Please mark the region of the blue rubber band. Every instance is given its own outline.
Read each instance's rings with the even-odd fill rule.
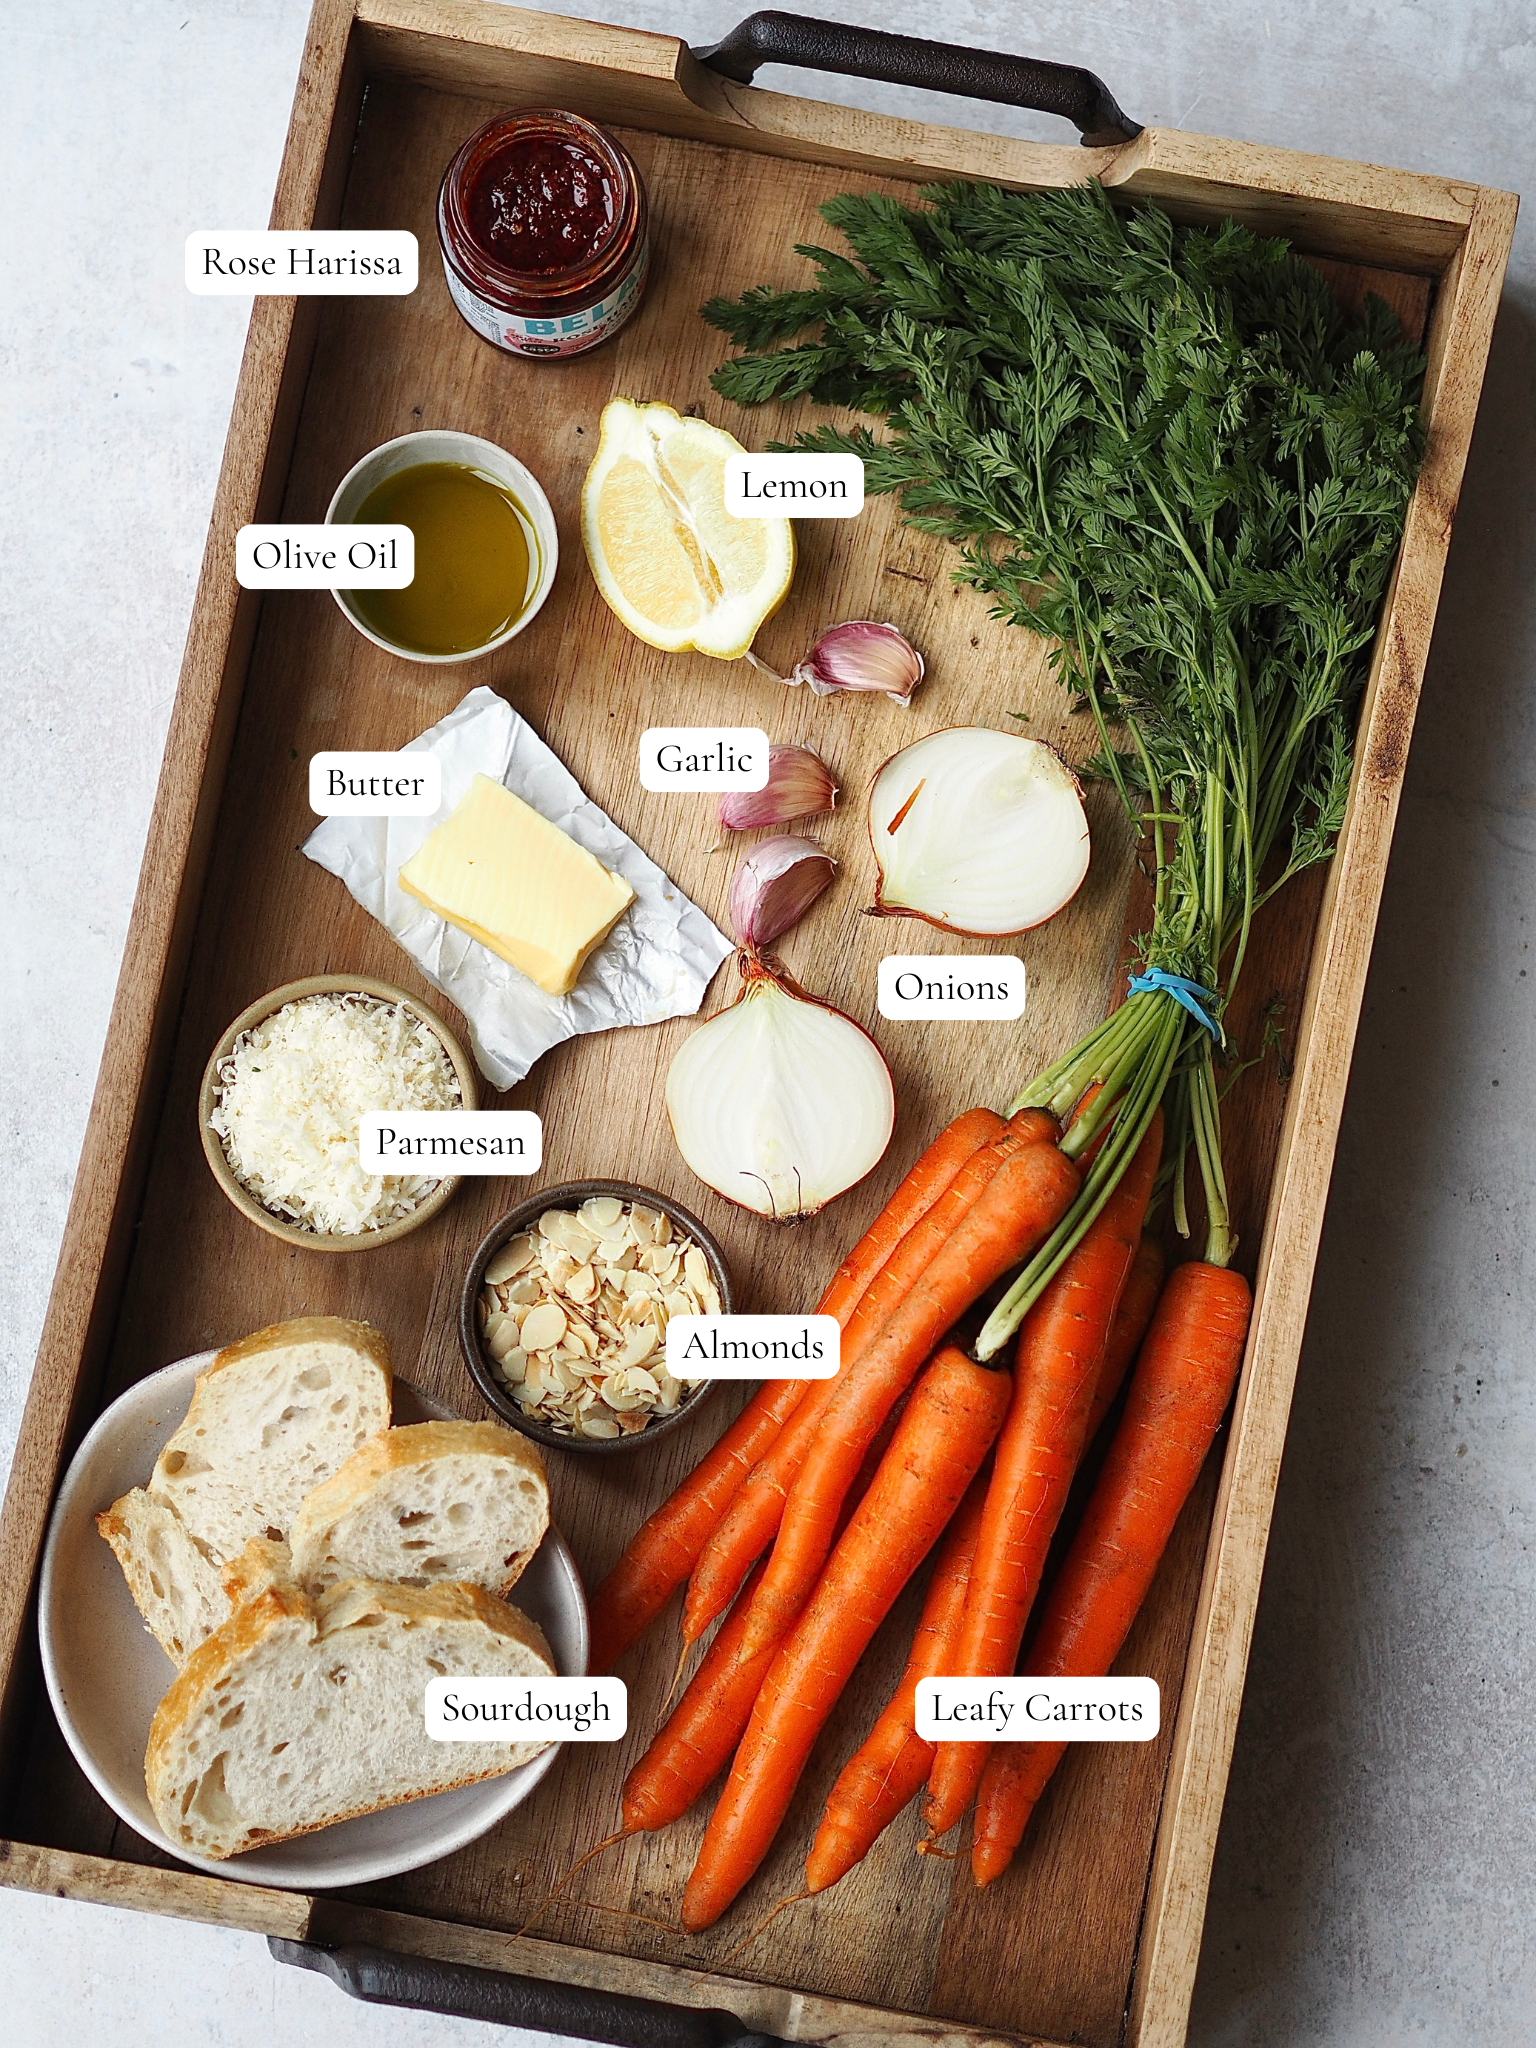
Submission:
[[[1190,980],[1153,967],[1130,979],[1129,988],[1132,993],[1162,990],[1170,994],[1220,1045],[1225,1043],[1224,1030],[1212,1013],[1217,998],[1215,993]]]

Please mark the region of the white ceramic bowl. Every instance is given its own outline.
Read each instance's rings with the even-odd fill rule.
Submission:
[[[142,1837],[183,1863],[232,1880],[310,1890],[372,1882],[420,1867],[479,1838],[530,1795],[555,1760],[557,1746],[507,1775],[387,1809],[220,1862],[193,1855],[167,1841],[154,1819],[144,1784],[144,1757],[153,1713],[176,1674],[173,1664],[141,1622],[115,1557],[94,1526],[94,1514],[147,1477],[161,1448],[185,1415],[197,1375],[217,1355],[210,1351],[166,1367],[132,1387],[100,1416],[72,1460],[56,1501],[44,1551],[39,1594],[39,1630],[46,1687],[61,1729],[84,1774],[115,1813]],[[576,1565],[563,1538],[552,1526],[512,1597],[544,1629],[560,1673],[577,1676],[587,1669],[587,1609]],[[450,1418],[452,1412],[396,1379],[395,1421]]]
[[[495,443],[454,430],[424,430],[401,436],[376,448],[356,463],[339,484],[326,514],[326,523],[350,523],[356,519],[359,508],[378,485],[404,469],[430,463],[453,463],[478,469],[502,484],[520,507],[529,553],[529,588],[523,608],[506,631],[476,648],[436,655],[405,647],[379,636],[360,617],[341,588],[331,592],[349,622],[370,641],[403,659],[432,664],[451,664],[476,659],[499,648],[523,631],[538,613],[552,588],[558,563],[558,536],[553,512],[541,485],[523,463]]]

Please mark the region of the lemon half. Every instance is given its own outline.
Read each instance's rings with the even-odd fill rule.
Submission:
[[[665,651],[694,650],[727,660],[745,655],[759,628],[788,594],[795,565],[794,533],[789,519],[739,519],[726,510],[723,469],[728,456],[744,451],[734,437],[702,420],[682,417],[669,406],[613,399],[602,413],[599,446],[582,488],[582,526],[585,549],[599,588],[612,610],[636,636]]]

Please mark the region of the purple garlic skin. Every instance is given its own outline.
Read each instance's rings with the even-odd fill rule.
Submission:
[[[834,879],[837,864],[815,842],[791,835],[779,835],[758,843],[742,860],[733,879],[728,898],[728,915],[740,945],[755,950],[770,944],[797,921]]]
[[[851,621],[828,629],[818,639],[811,651],[786,680],[792,684],[806,683],[818,695],[830,695],[843,691],[881,692],[906,707],[925,672],[924,657],[893,624],[870,621]]]
[[[726,793],[719,798],[718,813],[721,825],[730,830],[747,830],[789,823],[795,819],[832,811],[839,790],[824,762],[810,749],[795,745],[777,744],[770,746],[768,778],[763,790]]]

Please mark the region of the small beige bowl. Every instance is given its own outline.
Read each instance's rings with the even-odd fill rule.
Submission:
[[[302,1229],[269,1210],[235,1175],[210,1121],[219,1088],[219,1069],[239,1037],[292,1001],[320,994],[360,994],[407,1007],[440,1039],[458,1079],[463,1109],[474,1110],[478,1105],[477,1070],[463,1045],[437,1013],[411,993],[387,982],[362,975],[322,975],[295,981],[273,990],[240,1013],[221,1037],[205,1067],[199,1098],[199,1127],[205,1157],[222,1191],[250,1222],[292,1246],[318,1252],[358,1252],[394,1242],[433,1218],[453,1196],[463,1176],[448,1176],[414,1211],[379,1230],[352,1235],[319,1233]]]
[[[516,457],[488,440],[453,430],[424,430],[401,436],[376,448],[354,465],[338,486],[326,514],[326,524],[353,522],[361,505],[381,482],[406,469],[433,463],[452,463],[478,470],[498,482],[516,502],[529,552],[529,584],[523,608],[506,631],[477,647],[439,655],[405,647],[380,636],[360,618],[343,589],[332,588],[332,596],[353,627],[374,644],[399,657],[420,663],[446,665],[477,659],[505,645],[528,626],[544,604],[553,585],[558,563],[558,535],[552,508],[538,480]]]

